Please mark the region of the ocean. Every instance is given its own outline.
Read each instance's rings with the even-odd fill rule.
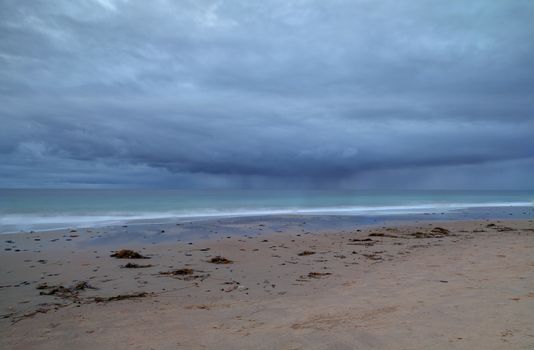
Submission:
[[[0,189],[0,234],[23,231],[102,226],[138,222],[151,222],[219,217],[241,217],[245,216],[298,214],[353,215],[367,216],[380,215],[416,214],[449,211],[470,208],[509,207],[534,207],[534,191],[437,191],[419,190],[415,191],[337,190],[332,191],[318,190],[301,191],[283,190],[181,190],[126,189],[116,190],[102,189],[64,190],[50,189]]]

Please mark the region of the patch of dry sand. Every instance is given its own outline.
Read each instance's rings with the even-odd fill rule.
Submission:
[[[293,232],[250,238],[238,236],[216,240],[146,246],[111,246],[94,249],[76,249],[72,246],[48,247],[36,251],[0,253],[0,308],[3,317],[0,321],[0,349],[239,349],[534,349],[534,224],[530,221],[486,222],[458,222],[413,224],[352,232],[304,234]],[[112,252],[123,248],[138,250],[150,260],[120,259],[110,257]],[[71,289],[67,295],[39,295],[41,283]],[[217,256],[229,259],[231,263],[217,264],[209,262]],[[128,262],[151,265],[141,268],[122,268]],[[82,280],[95,288],[75,288]],[[19,235],[17,244],[24,248],[25,235]],[[300,254],[306,250],[315,254]]]

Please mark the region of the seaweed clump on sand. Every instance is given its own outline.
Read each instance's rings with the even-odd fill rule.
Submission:
[[[331,275],[331,273],[325,272],[326,273],[316,272],[310,272],[309,274],[308,272],[308,277],[311,278],[319,278],[324,277],[330,275]]]
[[[446,229],[439,227],[435,227],[429,232],[419,232],[411,233],[410,235],[416,238],[441,238],[450,234],[450,231]]]
[[[41,290],[40,295],[52,295],[67,299],[77,299],[79,292],[88,289],[96,289],[88,284],[86,281],[81,281],[70,287],[65,287],[60,285],[54,286],[49,286],[46,282],[39,285],[37,287],[38,290]]]
[[[145,265],[141,265],[134,263],[128,263],[120,267],[123,268],[148,268],[154,266],[150,264]]]
[[[181,268],[181,269],[159,272],[159,275],[172,277],[181,280],[187,281],[198,280],[203,281],[211,275],[207,274],[194,274],[194,270],[189,268]]]
[[[298,256],[305,256],[317,254],[313,251],[305,251],[307,250],[304,251],[300,253],[298,253]]]
[[[162,272],[159,272],[160,275],[181,276],[183,276],[192,275],[194,271],[192,270],[194,269],[186,268],[182,268],[180,269]]]
[[[148,257],[144,256],[139,253],[132,250],[124,249],[117,251],[113,254],[109,256],[114,257],[120,259],[151,259]]]
[[[369,233],[369,237],[379,237],[394,238],[398,238],[398,236],[393,234],[384,233],[380,232]]]
[[[209,260],[210,263],[217,264],[229,264],[233,263],[233,261],[224,257],[220,256],[215,256]]]
[[[440,227],[436,227],[432,229],[431,232],[438,234],[447,235],[451,232],[450,231],[444,228]]]
[[[121,294],[116,296],[108,297],[96,297],[95,296],[94,301],[98,303],[103,302],[117,301],[121,300],[134,299],[146,297],[150,295],[149,293],[145,292],[138,292],[140,293],[126,294]]]

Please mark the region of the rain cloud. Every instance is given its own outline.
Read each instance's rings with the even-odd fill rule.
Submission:
[[[332,0],[204,1],[64,0],[36,1],[0,0],[0,187],[140,187],[217,188],[472,188],[511,189],[534,188],[534,5],[532,1],[460,1]]]

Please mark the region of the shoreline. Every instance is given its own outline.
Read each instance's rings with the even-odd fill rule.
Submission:
[[[231,219],[277,218],[290,216],[295,217],[315,217],[322,216],[364,218],[379,218],[386,223],[391,218],[400,218],[404,220],[417,220],[425,216],[431,216],[431,219],[436,219],[438,215],[446,215],[449,220],[457,220],[464,216],[473,219],[482,219],[489,218],[496,219],[505,218],[504,213],[525,218],[534,217],[534,205],[528,202],[507,202],[505,203],[436,203],[396,206],[320,208],[289,208],[281,210],[268,210],[244,211],[196,214],[160,213],[141,213],[137,216],[133,215],[114,216],[106,215],[95,216],[65,215],[56,216],[31,214],[6,214],[0,221],[0,235],[30,232],[43,232],[73,229],[99,229],[116,226],[129,225],[164,225],[169,223],[202,222]],[[60,221],[67,219],[71,221]]]
[[[346,222],[347,216],[263,216],[261,217],[242,217],[166,223],[119,224],[110,226],[65,228],[36,231],[9,233],[0,234],[0,244],[4,244],[0,254],[26,252],[42,250],[85,249],[92,247],[103,247],[110,246],[109,240],[115,245],[130,245],[134,246],[149,245],[161,245],[177,243],[195,244],[205,242],[214,242],[226,238],[251,238],[268,237],[272,235],[297,234],[294,228],[299,228],[303,234],[345,234],[351,231],[364,232],[389,228],[412,228],[427,225],[441,226],[450,224],[454,225],[464,223],[496,223],[533,222],[534,218],[487,218],[482,220],[469,218],[451,219],[434,219],[428,218],[392,220],[381,221],[374,219],[360,223]],[[302,228],[315,218],[329,218],[328,225],[337,220],[347,226],[329,226],[324,225]],[[285,231],[275,227],[269,227],[270,223],[286,219]],[[194,229],[198,229],[199,233],[192,235],[185,232]],[[74,244],[70,246],[58,246],[55,242]],[[237,232],[231,233],[223,231],[225,227]],[[26,246],[22,247],[16,245],[25,241]],[[37,244],[32,245],[31,239]],[[246,225],[247,231],[242,230]]]
[[[534,205],[508,205],[506,206],[481,206],[432,211],[426,211],[405,213],[369,214],[355,214],[333,213],[328,214],[298,213],[291,213],[260,215],[201,216],[193,217],[169,217],[157,219],[121,220],[111,223],[97,223],[85,225],[76,224],[70,225],[65,224],[60,227],[52,228],[31,229],[0,232],[0,236],[33,233],[60,232],[74,230],[113,231],[120,227],[137,227],[142,230],[161,227],[166,228],[175,224],[180,225],[191,223],[204,223],[208,225],[214,225],[222,221],[255,221],[260,220],[275,221],[286,218],[309,221],[315,218],[331,218],[349,222],[354,225],[394,224],[398,222],[423,221],[448,221],[471,220],[526,219],[534,219]]]
[[[75,230],[1,236],[21,251],[0,251],[1,268],[0,297],[0,346],[8,349],[99,348],[237,348],[355,348],[394,349],[397,343],[411,349],[446,348],[453,343],[456,348],[500,348],[525,349],[534,342],[533,318],[534,300],[533,270],[534,220],[430,220],[356,226],[349,222],[345,230],[330,217],[307,221],[279,217],[248,220],[217,220],[198,226],[195,222],[185,229],[175,224],[176,233],[155,224],[152,233],[130,233],[127,227],[115,227],[105,234]],[[458,305],[487,320],[487,305],[481,302],[497,302],[500,312],[509,315],[507,319],[493,318],[483,327],[456,309]],[[197,229],[208,230],[215,231],[203,239],[177,241],[178,233]],[[132,249],[150,259],[117,259],[109,256],[119,249]],[[472,332],[496,331],[485,339],[468,336],[458,326],[462,324]],[[435,304],[454,314],[454,322],[440,320],[444,311]],[[232,260],[230,264],[214,264],[209,261],[218,256]],[[409,339],[408,334],[416,330],[422,335]],[[483,298],[475,303],[475,290]],[[479,290],[477,283],[486,284],[486,290]],[[121,268],[129,263],[139,267]],[[236,232],[230,236],[222,228]],[[149,335],[140,339],[139,332]],[[465,270],[462,277],[456,272]]]

